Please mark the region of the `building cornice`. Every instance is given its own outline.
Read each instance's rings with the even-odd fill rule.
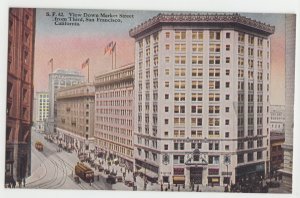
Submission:
[[[208,25],[215,24],[221,27],[227,24],[234,24],[234,27],[239,27],[252,30],[268,36],[275,32],[275,27],[246,17],[238,14],[172,14],[164,14],[160,13],[160,14],[135,27],[129,31],[129,36],[136,38],[143,33],[149,29],[154,28],[158,26],[170,24],[179,24],[190,25],[194,24],[199,25],[204,25],[202,26]]]

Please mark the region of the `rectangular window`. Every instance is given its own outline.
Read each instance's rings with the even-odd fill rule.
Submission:
[[[193,68],[192,71],[192,76],[203,76],[203,69],[201,68]]]
[[[219,53],[220,51],[220,47],[221,49],[220,44],[210,44],[209,48],[209,52],[212,53]]]
[[[230,45],[226,45],[226,51],[230,51]]]
[[[175,40],[182,40],[186,39],[186,32],[184,31],[175,31]]]
[[[210,31],[209,36],[211,41],[212,40],[220,40],[221,36],[220,32],[218,31]]]
[[[186,44],[175,44],[175,52],[186,52]]]
[[[203,32],[201,31],[192,31],[192,40],[195,41],[202,41],[203,39]]]
[[[193,52],[202,53],[203,51],[203,44],[192,44],[192,50]]]
[[[175,64],[186,64],[186,56],[175,56]]]
[[[195,65],[202,65],[203,63],[203,56],[192,56],[192,64]]]

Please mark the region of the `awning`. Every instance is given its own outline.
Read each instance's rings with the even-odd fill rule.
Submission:
[[[219,182],[219,178],[212,178],[212,182]]]
[[[273,143],[272,142],[271,147],[274,146],[282,146],[283,144],[283,142],[275,142],[277,143]]]
[[[173,184],[184,184],[185,182],[185,176],[173,176]]]

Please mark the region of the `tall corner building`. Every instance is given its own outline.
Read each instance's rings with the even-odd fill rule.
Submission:
[[[133,129],[134,101],[133,103],[134,95],[134,64],[128,64],[108,72],[95,76],[95,131],[94,133],[97,152],[102,152],[105,156],[115,160],[117,159],[130,170],[133,170],[134,159],[133,151],[134,153],[133,134]]]
[[[269,171],[269,143],[270,135],[269,131],[270,103],[270,35],[274,33],[276,27],[235,14],[214,14],[210,15],[194,14],[160,14],[130,30],[129,35],[135,39],[135,86],[134,145],[135,168],[139,171],[145,172],[147,177],[162,183],[181,184],[223,185],[230,182],[234,183],[252,176],[265,176]]]
[[[23,9],[15,8],[11,8],[9,11],[8,60],[7,75],[7,100],[6,123],[6,147],[5,170],[5,184],[27,178],[31,173],[31,131],[33,112],[33,88],[34,90],[33,81],[34,49],[35,33],[35,27],[36,13],[35,9],[31,9],[27,8]]]

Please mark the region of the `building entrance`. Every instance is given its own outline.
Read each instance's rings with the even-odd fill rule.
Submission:
[[[199,167],[191,167],[190,170],[190,182],[194,184],[202,184],[202,176],[203,168]]]

